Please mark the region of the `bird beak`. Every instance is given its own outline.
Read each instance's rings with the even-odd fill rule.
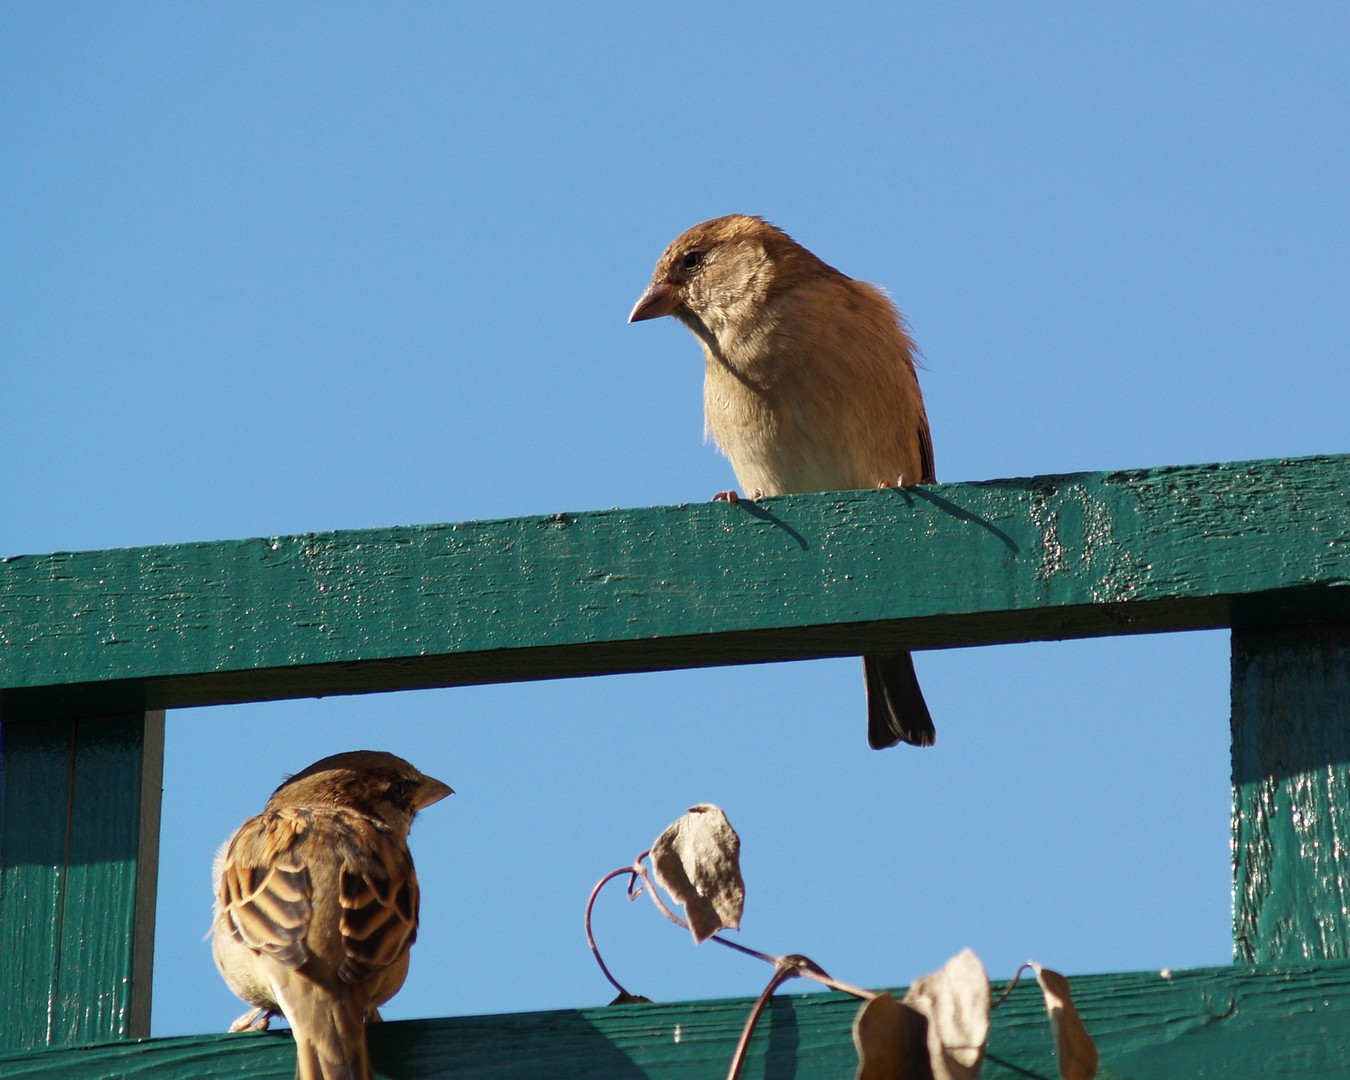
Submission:
[[[450,787],[442,782],[433,778],[424,776],[418,789],[415,804],[415,810],[421,810],[433,804],[454,793]]]
[[[628,319],[629,324],[669,315],[680,303],[680,297],[677,289],[673,284],[666,282],[653,282],[637,301]]]

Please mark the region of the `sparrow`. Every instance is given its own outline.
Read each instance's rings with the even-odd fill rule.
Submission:
[[[879,288],[846,276],[761,217],[734,214],[699,223],[675,239],[660,256],[650,283],[629,315],[629,323],[671,315],[688,327],[699,341],[705,358],[705,431],[726,455],[749,497],[935,482],[931,436],[915,367],[915,348],[897,308]],[[908,651],[865,655],[869,744],[876,750],[902,742],[925,747],[935,742],[935,730]]]
[[[230,1031],[266,1027],[271,1016],[281,1012],[291,1025],[297,1050],[296,1080],[368,1080],[373,1076],[367,1049],[365,1021],[379,1019],[377,1008],[400,990],[409,968],[409,951],[417,936],[420,893],[407,838],[415,813],[453,793],[451,788],[391,753],[363,750],[328,756],[287,779],[273,792],[262,813],[245,821],[216,855],[213,953],[217,967],[232,991],[255,1008],[235,1021]]]

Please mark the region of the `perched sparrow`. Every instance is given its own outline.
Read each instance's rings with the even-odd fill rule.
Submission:
[[[896,308],[879,289],[843,275],[761,218],[732,214],[696,225],[672,242],[659,259],[651,283],[632,310],[630,323],[672,314],[699,338],[706,360],[704,394],[706,429],[730,460],[739,482],[750,497],[935,482],[929,427],[912,357],[915,350]],[[880,749],[902,741],[921,746],[933,744],[936,734],[908,652],[864,656],[870,746]]]
[[[269,1016],[282,1012],[291,1025],[297,1049],[297,1080],[367,1080],[372,1076],[364,1024],[403,984],[418,926],[419,888],[406,838],[416,812],[453,793],[446,784],[424,775],[398,756],[378,751],[355,751],[326,757],[286,780],[273,794],[261,814],[246,821],[216,856],[213,951],[218,969],[233,992],[256,1008],[238,1019],[230,1030],[267,1026]]]

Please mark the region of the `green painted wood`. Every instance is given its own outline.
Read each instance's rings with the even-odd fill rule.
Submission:
[[[1241,961],[1285,961],[1350,957],[1350,751],[1350,624],[1349,625],[1233,631],[1232,666],[1234,917],[1235,957]]]
[[[52,715],[179,706],[839,655],[892,646],[931,647],[1350,618],[1350,456],[1332,456],[787,497],[731,506],[719,503],[15,558],[0,561],[0,709]]]
[[[0,832],[0,1047],[27,1047],[75,1044],[148,1035],[164,717],[162,713],[32,721],[7,718],[0,730],[0,776],[4,780]]]
[[[1088,976],[1071,980],[1075,1001],[1101,1053],[1103,1080],[1183,1080],[1280,1076],[1295,1080],[1350,1075],[1350,964],[1263,966]],[[748,999],[632,1006],[390,1023],[371,1029],[372,1056],[379,1076],[410,1078],[454,1075],[461,1080],[534,1080],[538,1078],[700,1080],[723,1075],[752,1001]],[[0,1055],[0,1075],[18,1080],[91,1080],[111,1076],[183,1080],[245,1076],[269,1080],[291,1080],[295,1050],[286,1031],[155,1040],[74,1050]],[[746,1079],[802,1077],[814,1080],[852,1080],[856,1067],[850,1026],[859,1002],[838,994],[777,995],[754,1036]],[[983,1076],[988,1080],[1058,1077],[1041,995],[1033,979],[1027,979],[995,1013]]]
[[[1243,959],[1342,955],[1346,746],[1345,626],[1350,620],[1350,458],[1339,456],[789,497],[756,504],[680,506],[0,560],[0,943],[0,1047],[0,1075],[290,1075],[293,1059],[286,1035],[210,1037],[68,1051],[43,1048],[114,1041],[146,1031],[162,717],[148,708],[825,656],[893,646],[927,647],[1233,626],[1236,936]],[[1323,966],[1093,978],[1076,984],[1114,1076],[1325,1075],[1347,1072],[1346,967]],[[467,1060],[486,1075],[607,1075],[716,1076],[724,1066],[747,1002],[694,1004],[387,1025],[372,1036],[378,1061],[396,1074],[431,1075]],[[829,997],[778,1001],[750,1075],[852,1075],[848,1004]],[[999,1015],[988,1076],[1052,1075],[1035,991],[1019,991]]]

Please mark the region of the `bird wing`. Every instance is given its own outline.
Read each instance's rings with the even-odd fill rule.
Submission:
[[[217,887],[218,899],[234,937],[255,950],[271,955],[288,968],[300,969],[312,956],[306,939],[314,912],[315,882],[305,858],[306,841],[323,845],[337,856],[337,889],[343,957],[337,971],[343,982],[357,983],[403,959],[416,937],[421,895],[407,844],[379,820],[346,808],[280,807],[246,821],[230,843]]]
[[[251,948],[272,956],[289,969],[298,969],[309,959],[304,939],[313,913],[311,876],[299,850],[301,841],[313,827],[313,814],[300,808],[283,808],[259,814],[241,826],[229,845],[217,886],[217,899],[235,938]]]
[[[365,819],[368,827],[362,831],[362,843],[345,849],[339,880],[339,899],[341,907],[341,935],[346,956],[337,973],[347,983],[361,982],[373,973],[402,961],[416,938],[419,917],[420,893],[412,859],[405,842],[382,823],[373,819]]]

